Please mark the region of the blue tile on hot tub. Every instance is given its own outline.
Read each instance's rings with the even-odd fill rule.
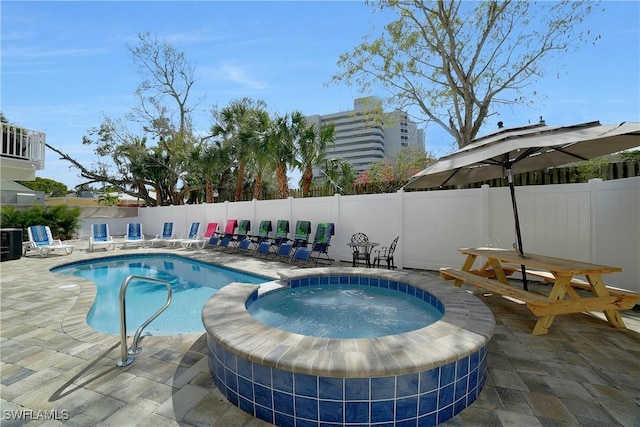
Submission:
[[[329,277],[325,276],[323,276],[319,278],[320,280],[320,284],[323,285],[329,284],[330,280],[329,281]]]
[[[311,286],[315,286],[319,284],[320,282],[319,278],[317,277],[312,277],[310,278],[309,279],[309,285]]]
[[[274,413],[271,409],[263,407],[259,405],[255,405],[255,416],[260,419],[272,424],[274,423]]]
[[[360,283],[361,285],[365,285],[367,286],[371,285],[370,282],[371,279],[368,277],[360,277]]]
[[[302,278],[300,284],[300,286],[309,286],[309,279],[307,278]]]
[[[254,404],[252,401],[240,396],[238,406],[244,411],[252,415],[254,414],[254,408],[255,410]]]
[[[416,418],[418,413],[418,396],[410,396],[412,397],[401,398],[396,400],[396,420],[401,419]]]
[[[347,401],[345,404],[345,423],[369,423],[370,419],[369,420],[370,409],[369,402],[351,402]]]
[[[237,375],[232,371],[228,369],[225,369],[225,382],[227,386],[231,388],[235,391],[237,391]]]
[[[342,424],[344,421],[344,403],[341,401],[337,401],[319,400],[319,420],[322,422],[327,422],[338,423]]]
[[[436,425],[437,423],[437,413],[435,412],[430,414],[423,416],[418,419],[418,427],[431,427]]]
[[[455,361],[446,365],[440,367],[440,388],[449,384],[453,383],[455,379]]]
[[[440,368],[437,367],[427,371],[422,371],[420,374],[420,393],[430,392],[438,389],[439,387]]]
[[[339,283],[342,284],[349,284],[349,276],[340,276],[339,279]]]
[[[437,411],[438,417],[438,424],[440,424],[449,419],[453,416],[453,412],[454,406],[450,405],[446,407],[441,409]]]
[[[272,409],[273,404],[273,400],[272,389],[262,386],[258,384],[254,384],[254,391],[255,399],[256,403],[267,408]]]
[[[303,418],[309,420],[318,420],[318,399],[306,398],[307,397],[294,396],[295,411],[295,415],[296,419]]]
[[[376,400],[391,399],[395,398],[395,376],[388,376],[386,377],[375,377],[371,379],[371,400]]]
[[[290,393],[293,393],[293,374],[290,372],[273,369],[273,386],[274,390],[277,390]]]
[[[370,400],[369,378],[345,378],[345,400]]]
[[[276,412],[274,415],[275,420],[275,424],[280,427],[293,427],[295,426],[295,422],[293,417],[288,415],[283,414]]]
[[[294,376],[294,393],[296,396],[317,397],[318,395],[318,377],[309,375],[296,373]]]
[[[397,291],[407,294],[405,293],[408,293],[408,288],[406,284],[402,283],[398,283]]]
[[[319,377],[319,390],[318,395],[320,399],[339,400],[344,400],[344,380],[340,378]]]
[[[399,283],[396,281],[389,281],[389,289],[394,290],[398,290],[399,288]]]
[[[410,373],[412,374],[399,375],[397,376],[396,385],[396,396],[397,398],[414,395],[418,394],[418,385],[419,373]]]
[[[370,278],[370,286],[380,287],[379,279],[377,278]]]
[[[271,368],[263,366],[257,363],[253,367],[253,378],[254,382],[270,388],[271,388],[272,384],[271,373]]]
[[[468,388],[468,377],[464,377],[455,382],[455,386],[454,401],[456,401],[462,398],[467,394]]]
[[[439,392],[438,401],[438,406],[439,410],[452,404],[454,395],[454,384],[451,384],[444,387],[440,388]]]
[[[242,358],[238,358],[237,361],[237,372],[239,375],[249,379],[253,378],[252,377],[252,364],[249,360]]]
[[[393,400],[384,400],[380,401],[371,401],[371,423],[385,422],[394,420],[394,410],[395,406]]]
[[[468,375],[469,369],[469,357],[464,357],[466,358],[459,359],[456,363],[456,380],[460,379],[467,375]]]
[[[253,383],[245,378],[241,377],[238,377],[238,393],[243,397],[253,400]]]
[[[438,406],[438,391],[433,391],[426,393],[420,395],[418,403],[419,405],[418,412],[419,410],[419,415],[425,415],[436,411]]]
[[[293,395],[288,393],[279,392],[274,390],[273,395],[274,410],[278,412],[293,414],[294,408],[294,402]]]
[[[360,283],[360,277],[356,276],[349,276],[349,284],[355,285],[359,285]]]
[[[298,419],[300,418],[296,419],[296,427],[319,427],[319,425],[317,421],[313,420]]]
[[[469,370],[471,371],[476,370],[479,364],[479,352],[475,352],[470,355],[470,361]]]

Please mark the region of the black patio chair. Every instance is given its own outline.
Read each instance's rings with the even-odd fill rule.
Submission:
[[[396,267],[394,264],[394,253],[399,239],[398,235],[393,241],[389,247],[381,247],[380,249],[376,249],[376,253],[374,258],[373,265],[380,269],[380,261],[384,259],[387,265],[387,269],[395,269]]]

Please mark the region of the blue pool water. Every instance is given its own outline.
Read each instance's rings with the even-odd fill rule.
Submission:
[[[319,337],[334,338],[371,338],[389,335],[395,335],[422,328],[442,318],[442,313],[429,303],[414,296],[391,289],[368,286],[334,285],[318,285],[290,288],[271,292],[257,299],[247,309],[250,314],[259,321],[269,326],[290,332]]]
[[[95,283],[97,290],[96,298],[87,316],[87,323],[96,330],[109,334],[119,334],[119,293],[122,282],[131,274],[171,281],[173,297],[171,305],[143,331],[143,335],[172,335],[188,333],[200,333],[205,331],[201,318],[201,312],[205,302],[219,289],[232,282],[257,284],[266,282],[270,279],[216,266],[182,257],[170,255],[130,255],[104,258],[96,261],[77,262],[54,268],[52,272],[82,277]],[[126,297],[127,331],[131,334],[166,302],[167,292],[166,285],[142,280],[132,280],[128,286]]]

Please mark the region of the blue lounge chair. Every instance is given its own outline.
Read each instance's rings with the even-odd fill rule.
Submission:
[[[34,253],[46,257],[51,251],[58,250],[62,250],[67,254],[71,254],[76,246],[67,244],[58,239],[54,239],[49,226],[36,225],[38,226],[28,226],[27,231],[29,241],[23,244],[23,255],[26,256],[27,254]]]
[[[187,235],[179,238],[169,239],[166,243],[170,246],[175,246],[183,241],[192,240],[199,240],[199,234],[200,222],[192,222]]]
[[[127,223],[127,230],[122,247],[125,248],[128,246],[145,246],[146,242],[142,231],[142,227],[141,223]]]
[[[91,233],[89,239],[89,246],[88,250],[92,252],[96,248],[104,247],[107,251],[110,247],[115,250],[115,243],[112,237],[109,232],[108,224],[104,223],[91,224]]]
[[[167,244],[168,241],[176,238],[173,231],[174,227],[174,222],[164,222],[163,225],[161,234],[155,236],[155,238],[150,239],[150,246],[153,247],[155,243],[162,244]]]

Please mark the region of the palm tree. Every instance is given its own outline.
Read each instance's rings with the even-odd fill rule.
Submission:
[[[244,146],[248,147],[251,151],[252,164],[255,175],[253,198],[260,200],[263,198],[263,183],[264,175],[270,165],[270,160],[268,151],[269,147],[268,140],[272,123],[271,118],[266,110],[258,108],[251,111],[239,135],[239,138]]]
[[[287,173],[288,167],[294,164],[296,160],[297,148],[306,120],[300,111],[295,112],[281,116],[276,116],[269,131],[265,136],[267,158],[275,167],[276,176],[279,194],[281,198],[285,198],[289,197],[289,189]]]
[[[298,142],[298,148],[299,160],[298,165],[303,173],[301,179],[302,184],[303,196],[306,197],[310,195],[310,190],[313,177],[313,168],[323,163],[326,158],[326,149],[329,143],[335,142],[335,125],[321,126],[318,133],[315,123],[304,127],[300,138]]]
[[[217,122],[213,125],[211,130],[213,136],[221,136],[224,143],[236,157],[237,176],[235,200],[238,201],[242,199],[242,191],[246,164],[252,157],[251,138],[246,138],[240,140],[239,135],[245,123],[250,116],[252,111],[266,108],[266,104],[263,100],[254,101],[250,98],[245,97],[239,100],[232,101],[229,105],[218,112],[214,111],[214,116]]]

